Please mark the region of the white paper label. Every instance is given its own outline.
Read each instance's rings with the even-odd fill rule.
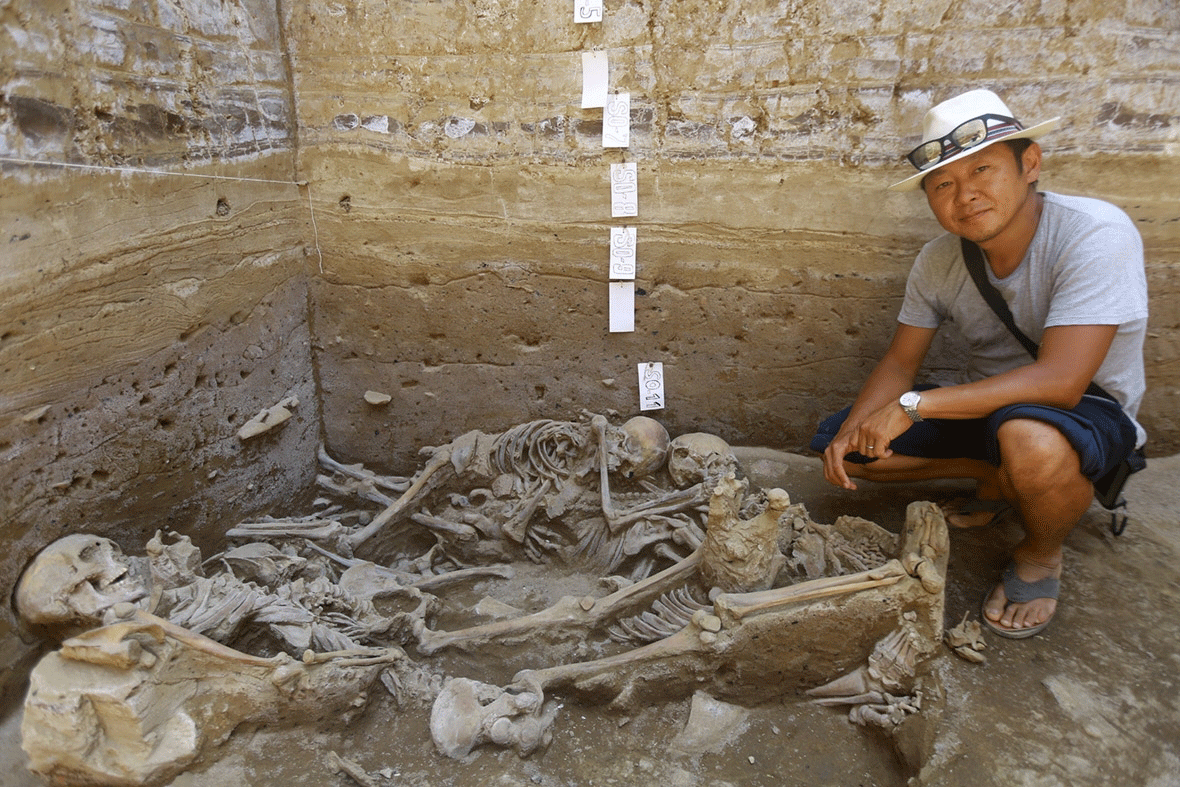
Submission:
[[[575,0],[574,5],[574,21],[577,23],[588,23],[601,22],[603,18],[603,0]]]
[[[662,363],[657,362],[638,363],[638,372],[640,396],[640,411],[664,409],[665,397],[664,377]]]
[[[637,164],[633,163],[612,163],[610,168],[611,188],[611,217],[629,217],[638,215],[637,197],[638,193],[637,182]]]
[[[609,278],[613,280],[634,280],[636,276],[636,227],[617,227],[610,230],[610,261]]]
[[[610,332],[634,332],[634,291],[635,285],[633,281],[610,281],[609,285],[610,299]]]
[[[582,52],[583,78],[581,108],[593,108],[604,107],[608,99],[609,67],[608,53],[604,51]]]
[[[618,147],[625,148],[629,146],[630,132],[630,93],[619,93],[608,97],[604,108],[602,140],[603,147],[608,148]]]

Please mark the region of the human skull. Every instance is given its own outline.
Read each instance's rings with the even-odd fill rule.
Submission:
[[[147,559],[126,557],[118,545],[108,539],[89,534],[74,534],[57,540],[41,551],[23,573],[18,583],[15,595],[16,611],[25,622],[35,625],[66,628],[101,624],[105,611],[122,602],[135,602],[149,596],[148,580],[149,572]]]
[[[667,458],[669,443],[668,431],[656,420],[643,416],[635,416],[627,421],[621,426],[622,438],[612,449],[613,458],[617,461],[614,469],[628,478],[642,478],[662,467]]]
[[[728,443],[715,435],[697,432],[684,434],[672,440],[669,448],[668,467],[669,473],[676,485],[683,488],[702,481],[711,476],[719,476],[736,468],[737,461]]]

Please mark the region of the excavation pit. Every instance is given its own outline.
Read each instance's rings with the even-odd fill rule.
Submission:
[[[667,399],[659,417],[675,435],[705,429],[738,446],[771,446],[791,452],[757,486],[786,489],[822,524],[855,514],[900,535],[909,502],[942,499],[944,488],[829,490],[802,453],[818,420],[849,402],[890,339],[910,262],[939,229],[922,200],[889,192],[926,106],[975,82],[999,90],[1023,118],[1064,118],[1046,145],[1042,189],[1105,199],[1129,213],[1144,240],[1152,315],[1144,353],[1149,388],[1140,411],[1153,464],[1131,483],[1132,527],[1115,541],[1101,512],[1091,510],[1067,543],[1062,606],[1050,631],[1028,643],[989,642],[984,666],[941,655],[931,662],[955,711],[891,744],[850,724],[842,711],[781,700],[754,706],[739,720],[701,694],[622,715],[601,704],[562,714],[548,750],[523,760],[512,750],[478,747],[469,762],[438,757],[425,713],[372,701],[344,735],[328,721],[297,737],[252,723],[239,728],[217,759],[175,778],[176,784],[351,782],[327,763],[332,749],[388,782],[763,784],[900,783],[923,761],[923,783],[949,785],[1168,783],[1180,764],[1175,696],[1175,500],[1177,299],[1176,120],[1170,115],[1180,21],[1173,3],[1076,4],[881,3],[608,2],[601,22],[575,23],[569,6],[505,0],[423,2],[16,0],[0,5],[0,358],[0,585],[7,595],[36,551],[68,534],[95,533],[138,555],[157,530],[182,532],[210,556],[225,548],[225,531],[247,520],[313,511],[320,443],[337,459],[392,473],[418,468],[417,450],[475,429],[501,430],[536,419],[638,410],[640,365],[663,363]],[[945,627],[974,616],[1020,535],[1013,519],[986,533],[952,533]],[[7,613],[0,622],[6,772],[25,774],[18,727],[29,673],[44,651]],[[611,90],[630,93],[630,147],[603,149],[603,110],[581,107],[583,54],[607,53]],[[634,332],[610,332],[610,235],[622,224],[636,229]],[[637,202],[635,216],[613,215],[611,172],[633,163]],[[938,381],[960,366],[962,346],[952,334],[931,350],[924,376]],[[686,732],[691,709],[733,721],[706,745]],[[553,593],[582,599],[603,589],[570,571]],[[510,600],[531,613],[557,600],[540,593]],[[440,649],[449,674],[474,656]],[[472,623],[445,609],[437,625],[449,630]],[[497,580],[462,588],[477,605]],[[494,679],[507,686],[519,663]]]
[[[32,770],[56,784],[155,785],[210,767],[239,727],[287,728],[291,735],[332,718],[344,733],[366,705],[389,703],[400,713],[431,706],[429,730],[438,755],[461,761],[487,745],[513,749],[521,758],[547,751],[563,718],[587,705],[605,705],[622,718],[677,700],[734,703],[731,712],[810,694],[818,703],[851,709],[849,719],[882,728],[887,740],[938,694],[923,668],[941,648],[947,536],[943,514],[931,503],[912,504],[900,535],[851,516],[820,526],[781,489],[753,489],[723,440],[669,439],[658,422],[638,417],[618,426],[598,415],[580,422],[533,421],[494,436],[474,431],[432,450],[411,478],[388,478],[320,454],[322,496],[307,515],[242,522],[227,531],[228,548],[205,558],[187,538],[157,533],[137,558],[101,536],[69,535],[42,550],[22,575],[15,598],[22,621],[62,644],[35,666],[23,710],[22,739]],[[700,738],[695,710],[684,737]],[[576,576],[583,593],[562,596]],[[402,490],[393,500],[377,490]]]

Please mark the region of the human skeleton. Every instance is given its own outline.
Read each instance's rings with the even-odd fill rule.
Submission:
[[[24,621],[63,638],[102,625],[152,627],[177,648],[195,650],[203,660],[235,653],[259,669],[278,669],[271,661],[296,658],[325,675],[338,668],[354,687],[358,668],[393,691],[400,701],[434,701],[431,728],[440,752],[457,757],[486,741],[527,754],[546,743],[557,712],[545,694],[557,691],[626,708],[646,699],[711,687],[716,694],[748,702],[766,699],[759,675],[795,672],[809,655],[785,636],[808,619],[811,606],[841,599],[844,629],[857,630],[849,653],[807,665],[808,682],[823,674],[838,679],[818,690],[824,702],[850,704],[856,720],[887,725],[917,708],[908,694],[918,666],[941,637],[942,580],[946,559],[945,525],[935,506],[913,508],[901,539],[861,520],[818,526],[782,490],[750,491],[727,444],[713,435],[694,433],[671,440],[658,422],[640,416],[616,428],[603,416],[589,414],[580,422],[533,421],[494,436],[472,431],[441,447],[425,449],[424,467],[410,479],[389,477],[321,455],[320,485],[330,496],[382,506],[376,515],[323,501],[313,516],[244,522],[226,533],[236,545],[204,561],[187,538],[158,535],[148,542],[146,558],[127,558],[110,540],[70,535],[43,552],[21,579],[16,601]],[[512,575],[510,561],[573,563],[605,576],[606,595],[565,598],[539,612],[447,631],[431,628],[445,584]],[[407,655],[403,646],[424,659],[446,648],[510,647],[544,634],[556,666],[524,669],[503,689],[466,678],[445,680]],[[619,652],[601,659],[563,664],[581,642],[596,636],[616,641]],[[153,641],[125,647],[116,632],[104,650],[153,650]],[[144,663],[128,656],[108,660],[107,667],[145,670]],[[814,688],[797,677],[780,682],[783,692]],[[847,671],[868,653],[868,665]]]

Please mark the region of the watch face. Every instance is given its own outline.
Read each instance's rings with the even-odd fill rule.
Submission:
[[[902,395],[900,402],[903,407],[915,407],[920,400],[919,394],[913,391],[911,391]]]

